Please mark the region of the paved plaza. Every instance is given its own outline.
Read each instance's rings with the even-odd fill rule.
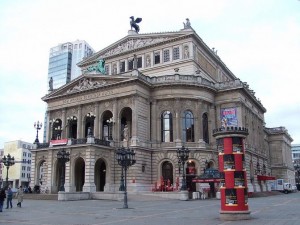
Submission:
[[[37,200],[33,200],[25,199],[21,208],[16,207],[16,199],[13,199],[13,209],[4,209],[4,212],[0,213],[0,224],[5,225],[104,225],[108,224],[113,225],[141,225],[145,224],[164,225],[181,225],[185,224],[194,225],[216,225],[241,224],[246,225],[250,224],[263,225],[300,225],[300,192],[297,193],[283,194],[266,197],[249,198],[249,207],[251,211],[251,219],[240,221],[223,221],[219,219],[220,201],[215,199],[197,200],[186,201],[163,199],[155,197],[146,197],[138,195],[129,195],[128,202],[129,209],[122,209],[123,205],[122,201],[93,200],[71,201]]]

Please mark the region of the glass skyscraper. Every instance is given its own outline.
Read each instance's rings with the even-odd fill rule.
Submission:
[[[77,64],[84,58],[90,56],[95,52],[91,46],[87,42],[83,40],[75,40],[77,41],[63,43],[51,48],[49,54],[48,78],[48,82],[49,82],[52,77],[53,83],[53,89],[57,89],[62,86],[81,75],[81,71]],[[48,119],[45,113],[44,129],[44,133],[43,138],[44,142],[46,139],[46,132],[48,123]],[[48,83],[47,87],[49,87]]]

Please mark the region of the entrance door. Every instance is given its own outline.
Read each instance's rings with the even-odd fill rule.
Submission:
[[[106,166],[105,162],[101,159],[98,159],[95,165],[95,179],[96,191],[104,191],[104,189],[106,181]]]
[[[75,182],[76,190],[77,192],[81,192],[83,190],[83,186],[85,181],[85,164],[83,159],[82,158],[78,158],[76,161],[75,166]]]
[[[173,166],[171,162],[167,161],[163,163],[162,166],[162,175],[165,182],[167,185],[167,181],[170,180],[170,183],[173,184]]]

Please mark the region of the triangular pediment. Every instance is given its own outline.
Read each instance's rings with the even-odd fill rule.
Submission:
[[[94,91],[98,89],[105,88],[115,84],[120,83],[124,81],[132,79],[133,78],[121,76],[110,76],[98,74],[94,73],[96,74],[85,74],[80,76],[69,83],[59,88],[52,91],[42,98],[42,100],[47,101],[47,100],[59,97],[63,97],[71,95],[78,94],[89,91]]]
[[[120,54],[138,50],[143,48],[148,47],[169,41],[175,40],[179,38],[182,38],[194,32],[192,30],[188,31],[171,32],[161,33],[141,34],[129,35],[107,47],[101,50],[88,58],[84,59],[83,61],[78,64],[78,66],[86,66],[95,63],[99,59],[103,59],[119,55]]]

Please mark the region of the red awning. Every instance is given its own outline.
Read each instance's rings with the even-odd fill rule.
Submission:
[[[222,180],[220,179],[212,178],[210,179],[193,179],[192,182],[197,183],[208,183],[213,182],[218,183]]]
[[[277,179],[273,176],[267,176],[261,175],[257,175],[257,180],[262,181],[271,180],[275,180]]]

